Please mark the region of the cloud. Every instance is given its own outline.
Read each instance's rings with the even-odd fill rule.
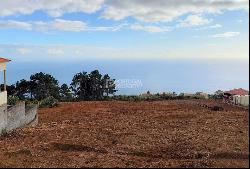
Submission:
[[[5,21],[0,21],[0,29],[21,29],[25,30],[32,31],[32,30],[44,32],[53,31],[65,31],[72,32],[91,31],[111,31],[113,32],[118,31],[128,26],[128,24],[124,23],[118,25],[112,26],[100,26],[94,27],[88,26],[85,22],[81,21],[77,21],[58,19],[54,19],[56,20],[46,22],[42,21],[23,22],[19,21],[9,20]]]
[[[108,46],[104,46],[100,47],[101,46],[71,45],[46,45],[24,44],[0,44],[0,48],[4,49],[1,54],[13,60],[20,60],[29,62],[30,61],[46,61],[48,60],[53,61],[57,61],[57,62],[61,60],[66,61],[70,61],[75,60],[77,61],[87,59],[103,59],[126,58],[150,58],[154,55],[154,58],[160,57],[159,58],[163,57],[163,53],[162,50],[147,48],[143,48],[138,50],[138,46],[132,48],[128,48]],[[25,58],[21,53],[16,50],[20,48],[25,48],[30,49],[30,52],[25,55]]]
[[[97,27],[88,26],[85,22],[81,21],[75,21],[59,19],[55,19],[55,20],[47,22],[42,21],[24,22],[10,20],[6,21],[1,21],[0,24],[0,29],[21,29],[30,31],[32,30],[44,32],[53,31],[61,31],[76,32],[87,31],[91,32],[100,31],[106,31],[113,32],[118,31],[122,29],[125,29],[140,30],[152,33],[159,33],[168,32],[169,28],[168,27],[164,27],[148,25],[147,26],[139,24],[130,24],[124,23],[114,26],[95,26]]]
[[[184,20],[178,21],[180,22],[178,26],[180,27],[184,27],[199,26],[208,24],[212,22],[213,21],[202,17],[199,15],[190,15]]]
[[[129,26],[128,25],[127,23],[123,23],[115,26],[101,26],[93,27],[89,26],[84,30],[89,31],[109,31],[113,32],[118,31]]]
[[[220,24],[215,24],[213,25],[206,26],[204,27],[198,28],[195,30],[202,30],[215,29],[221,28],[224,27]]]
[[[9,20],[5,21],[0,21],[0,28],[8,28],[21,29],[28,30],[32,30],[32,25],[28,23],[24,22]]]
[[[248,41],[246,45],[243,42],[236,45],[234,44],[207,45],[202,44],[198,44],[194,46],[189,44],[183,45],[181,51],[178,46],[169,48],[164,47],[150,48],[146,46],[139,46],[137,45],[129,47],[117,47],[106,45],[101,46],[88,45],[52,45],[18,44],[0,44],[1,55],[6,57],[12,60],[21,60],[26,62],[30,62],[34,61],[38,62],[43,61],[56,61],[56,63],[63,61],[81,61],[85,59],[148,59],[168,59],[172,58],[179,59],[202,59],[206,58],[210,59],[217,58],[223,58],[227,59],[232,58],[239,59],[239,55],[243,59],[249,59],[249,54]],[[30,49],[30,52],[24,55],[16,50],[21,48]]]
[[[208,13],[218,13],[224,10],[234,10],[238,9],[249,10],[249,0],[107,0],[105,6],[103,14],[102,12],[102,17],[108,19],[119,20],[123,19],[127,17],[132,17],[138,20],[148,22],[165,22],[172,21],[177,18],[183,15],[191,13],[195,14]]]
[[[138,24],[133,24],[129,27],[133,30],[141,30],[151,33],[161,33],[168,32],[171,30],[167,27],[153,26],[146,26]]]
[[[55,21],[48,23],[48,29],[58,30],[65,31],[70,31],[77,32],[85,30],[86,26],[86,23],[85,23],[81,21],[71,21],[59,19],[56,19]]]
[[[53,20],[55,21],[45,22],[41,21],[25,22],[10,20],[5,21],[0,21],[0,29],[16,29],[31,30],[46,31],[53,30],[66,31],[70,31],[77,32],[85,30],[86,26],[86,23],[81,21],[73,21],[58,19]]]
[[[220,28],[224,27],[220,24],[217,24],[209,26],[209,28],[215,29],[216,28]]]
[[[23,15],[31,14],[37,11],[42,11],[53,17],[59,17],[67,13],[79,12],[84,13],[95,13],[99,11],[102,18],[117,20],[120,20],[129,17],[142,21],[151,22],[164,22],[171,21],[183,15],[193,13],[191,14],[212,13],[216,13],[220,12],[224,10],[239,10],[237,9],[249,10],[249,0],[38,0],[2,0],[0,4],[0,16]]]
[[[31,14],[35,12],[36,11],[43,11],[47,13],[49,15],[53,17],[57,17],[61,16],[66,13],[78,12],[91,13],[92,13],[100,9],[102,4],[103,4],[104,0],[38,0],[40,1],[34,0],[9,0],[5,1],[5,0],[0,2],[0,16],[7,16],[21,14]]]
[[[240,32],[226,32],[224,33],[212,35],[213,38],[229,38],[234,37],[240,35]]]

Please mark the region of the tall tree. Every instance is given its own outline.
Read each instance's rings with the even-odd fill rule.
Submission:
[[[11,86],[7,85],[6,87],[8,92],[7,91],[8,96],[12,96],[16,95],[16,88],[14,84],[10,85]],[[1,88],[0,86],[2,92],[4,89],[4,84],[1,84]]]
[[[110,94],[112,95],[118,90],[114,89],[116,88],[115,83],[115,79],[111,79],[109,75],[107,74],[105,74],[102,79],[103,93],[105,96],[109,96]]]
[[[63,101],[72,101],[72,94],[70,89],[67,84],[63,84],[60,88],[60,100]]]
[[[15,95],[21,99],[23,100],[31,97],[30,93],[31,91],[30,82],[24,79],[21,80],[16,82],[16,91]]]
[[[92,71],[89,75],[90,90],[90,94],[89,98],[92,100],[98,100],[103,98],[103,89],[104,87],[102,85],[102,76],[99,72],[98,70],[93,70],[95,71]]]
[[[89,88],[88,83],[89,79],[88,81],[88,76],[87,72],[81,72],[77,74],[73,77],[71,85],[71,90],[73,91],[75,98],[79,99],[80,100],[84,100],[88,98],[88,92]]]
[[[75,97],[76,98],[79,100],[100,100],[104,98],[104,93],[106,97],[107,96],[110,94],[114,94],[116,92],[115,87],[115,79],[112,79],[107,75],[102,76],[99,72],[98,70],[94,70],[89,74],[86,73],[88,72],[83,72],[76,74],[72,80],[71,87]]]
[[[59,88],[58,82],[52,75],[43,73],[44,72],[40,72],[33,75],[32,74],[30,78],[31,86],[31,92],[35,99],[40,100],[44,99],[50,96],[52,96],[57,99],[59,99],[59,92],[60,86]]]

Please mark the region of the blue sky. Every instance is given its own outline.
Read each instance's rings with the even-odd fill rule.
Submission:
[[[60,81],[68,83],[71,79],[70,75],[78,70],[99,68],[105,72],[113,75],[115,79],[141,79],[144,83],[140,89],[128,89],[123,92],[136,93],[149,89],[154,91],[171,90],[181,91],[186,90],[192,91],[197,90],[211,91],[221,88],[248,87],[249,81],[248,73],[249,65],[249,0],[243,0],[127,0],[38,0],[8,0],[0,2],[0,56],[9,58],[13,60],[10,64],[10,83],[23,78],[27,78],[30,73],[41,70],[57,75]],[[190,79],[199,77],[191,77],[193,72],[199,69],[203,69],[202,75],[214,80],[209,81],[210,85],[202,87],[198,84],[188,84],[185,88],[181,85],[184,81],[179,80],[178,76]],[[221,82],[216,86],[216,79],[219,74],[209,71],[215,62],[219,66],[215,68],[221,75],[228,73],[227,79],[231,79],[230,81],[220,78]],[[167,67],[171,67],[175,70],[171,75],[173,82],[163,81],[160,77],[170,71]],[[70,73],[64,78],[60,72],[65,72],[60,65],[67,65],[68,62],[71,66],[66,67]],[[233,71],[231,62],[235,64],[240,75],[236,75]],[[179,64],[187,68],[175,74]],[[150,62],[154,68],[149,76]],[[127,73],[129,68],[133,69],[134,73]],[[158,83],[150,83],[150,79],[154,79]],[[116,66],[123,70],[114,70]],[[156,65],[161,65],[164,69],[160,68]],[[23,73],[17,72],[23,69]],[[41,64],[40,66],[31,66]]]

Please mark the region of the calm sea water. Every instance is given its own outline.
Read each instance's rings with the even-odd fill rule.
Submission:
[[[249,63],[246,61],[240,61],[234,60],[228,61],[222,60],[218,61],[208,60],[84,60],[80,61],[54,61],[32,62],[13,61],[8,64],[7,79],[9,84],[15,83],[17,80],[24,79],[28,79],[31,74],[42,71],[43,72],[51,74],[59,80],[60,84],[65,83],[70,84],[73,75],[81,71],[85,71],[89,72],[96,69],[100,70],[101,73],[106,73],[119,82],[118,94],[136,94],[145,92],[149,90],[152,92],[183,92],[191,92],[202,91],[211,93],[218,89],[226,89],[242,87],[248,89],[249,89]]]

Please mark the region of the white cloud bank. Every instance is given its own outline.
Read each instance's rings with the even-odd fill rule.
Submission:
[[[195,14],[199,14],[207,12],[212,13],[217,13],[223,10],[236,10],[238,9],[249,10],[249,0],[2,0],[0,3],[0,16],[23,15],[31,14],[37,11],[43,11],[49,15],[53,17],[59,17],[66,13],[80,12],[87,13],[94,13],[101,10],[101,17],[108,19],[119,20],[123,19],[127,17],[132,17],[136,19],[141,21],[152,22],[164,22],[171,21],[176,18],[185,14],[191,13]]]
[[[128,29],[145,31],[152,33],[162,33],[167,32],[177,27],[191,27],[209,25],[212,21],[212,19],[205,18],[203,14],[208,13],[219,13],[225,10],[249,10],[249,0],[2,0],[0,3],[0,17],[4,18],[6,16],[29,15],[37,11],[42,11],[55,18],[50,21],[36,21],[28,22],[30,21],[0,20],[0,29],[21,29],[25,30],[48,31],[56,30],[57,31],[69,31],[73,32],[88,31],[117,31],[124,28]],[[84,21],[76,20],[66,20],[56,18],[68,13],[72,13],[76,12],[92,14],[97,12],[98,10],[101,18],[116,20],[121,20],[130,17],[138,20],[130,25],[126,24],[122,24],[114,26],[102,26],[92,27],[87,25]],[[165,23],[170,21],[178,21],[177,25],[175,27],[169,28]],[[216,25],[212,25],[208,28],[219,28],[222,26],[218,24]],[[187,15],[186,19],[182,20],[178,18],[184,15]],[[164,24],[158,25],[153,24],[160,22]]]
[[[47,13],[49,15],[53,17],[57,17],[61,16],[66,13],[78,12],[91,13],[95,12],[100,9],[102,4],[103,4],[104,0],[1,0],[0,5],[0,16],[6,16],[24,14],[31,14],[35,12],[36,11],[43,11]]]
[[[171,21],[185,14],[191,13],[195,14],[208,13],[206,12],[213,13],[217,13],[223,10],[234,10],[238,9],[249,10],[249,0],[107,0],[105,4],[104,12],[102,13],[102,17],[108,19],[120,20],[128,17],[132,17],[136,19],[141,21],[152,22],[164,22]]]
[[[235,59],[239,60],[240,59],[249,60],[249,53],[248,42],[246,45],[242,45],[242,43],[235,47],[235,44],[215,45],[217,44],[210,45],[198,44],[194,46],[185,46],[180,49],[179,47],[171,48],[155,48],[142,47],[138,48],[137,46],[125,48],[115,48],[111,46],[101,46],[71,45],[51,45],[13,44],[0,44],[0,56],[10,57],[9,59],[15,60],[30,61],[40,61],[44,60],[57,61],[57,62],[61,60],[66,61],[70,61],[74,60],[78,61],[86,59],[115,59],[119,58],[134,59],[194,59]]]

